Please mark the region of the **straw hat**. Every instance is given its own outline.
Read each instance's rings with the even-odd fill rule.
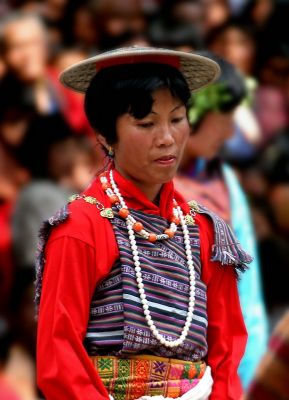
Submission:
[[[87,59],[72,65],[64,70],[60,76],[60,81],[67,87],[78,92],[85,92],[87,89],[92,79],[101,69],[116,65],[138,63],[146,63],[150,62],[170,65],[180,70],[186,80],[191,91],[193,92],[205,87],[216,80],[219,77],[220,69],[217,63],[206,57],[190,53],[159,48],[141,47],[135,47],[133,46],[109,51]]]

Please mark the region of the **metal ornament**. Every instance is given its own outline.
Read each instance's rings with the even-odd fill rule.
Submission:
[[[74,194],[72,195],[68,198],[68,203],[70,203],[82,197],[77,194]]]
[[[105,209],[101,210],[100,215],[105,218],[111,219],[114,218],[114,214],[112,209],[110,208],[103,208]]]
[[[187,214],[186,214],[184,218],[185,218],[185,221],[187,225],[195,225],[195,221],[193,217],[191,216],[193,215]]]
[[[197,213],[201,212],[200,211],[197,201],[193,200],[191,201],[189,201],[188,204],[191,210],[192,210]]]
[[[114,149],[110,146],[109,145],[108,152],[109,157],[113,158],[114,156]]]

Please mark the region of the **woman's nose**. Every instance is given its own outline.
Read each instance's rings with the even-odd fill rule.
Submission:
[[[156,140],[157,145],[160,146],[169,146],[173,144],[174,142],[174,138],[172,130],[169,126],[165,125],[159,129]]]

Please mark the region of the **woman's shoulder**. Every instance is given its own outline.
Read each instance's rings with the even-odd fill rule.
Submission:
[[[81,240],[93,246],[94,246],[96,238],[109,222],[105,218],[101,216],[101,212],[103,209],[107,209],[108,204],[97,178],[92,183],[88,189],[81,194],[72,195],[69,199],[66,205],[44,223],[50,225],[51,228],[50,241],[63,237],[70,237]]]
[[[237,270],[243,271],[247,268],[246,265],[252,261],[252,257],[243,250],[238,240],[229,224],[226,223],[222,218],[212,211],[205,207],[195,201],[188,202],[191,212],[200,228],[200,236],[204,238],[211,248],[211,261],[218,261],[223,265],[232,265]]]

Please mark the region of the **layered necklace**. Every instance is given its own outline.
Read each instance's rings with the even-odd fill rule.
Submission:
[[[136,221],[134,217],[131,215],[127,206],[114,180],[113,171],[109,171],[109,182],[105,173],[101,175],[100,179],[103,189],[109,197],[111,204],[117,207],[119,216],[125,220],[129,238],[135,269],[136,279],[139,293],[146,321],[154,337],[163,345],[169,348],[173,348],[182,344],[185,340],[188,334],[190,326],[192,322],[195,303],[195,272],[193,263],[189,233],[182,210],[174,199],[173,215],[170,220],[170,227],[165,230],[163,234],[156,234],[146,231],[141,223]],[[155,242],[158,240],[165,240],[173,237],[180,223],[183,233],[185,249],[189,274],[189,301],[186,321],[181,334],[177,340],[168,340],[159,332],[151,315],[143,282],[142,273],[138,249],[135,236],[137,234],[151,242]]]

